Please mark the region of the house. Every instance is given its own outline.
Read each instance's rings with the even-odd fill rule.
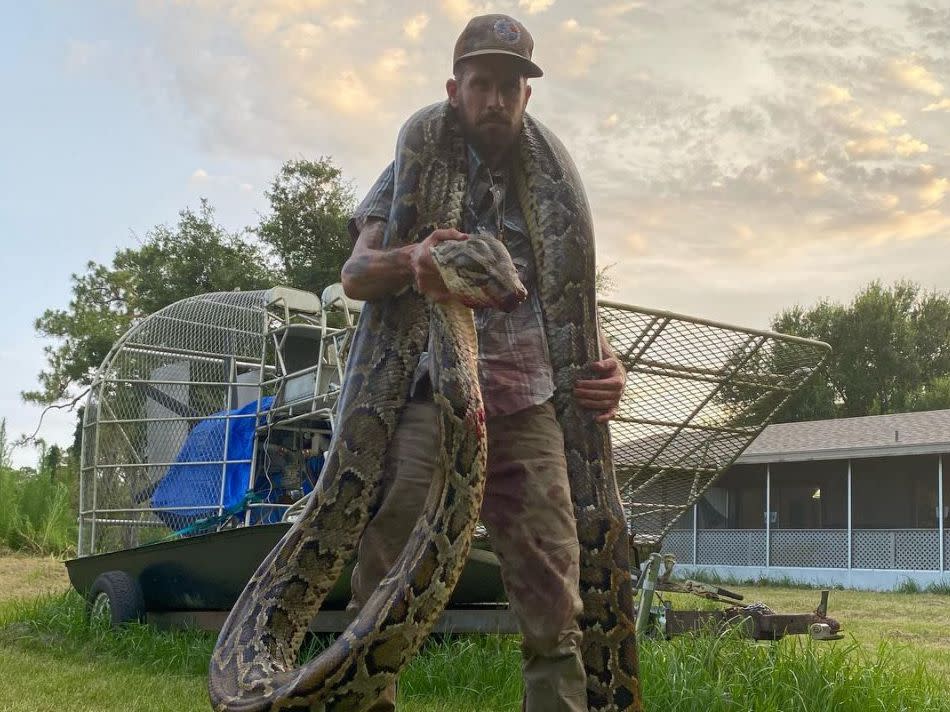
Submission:
[[[824,585],[841,585],[854,588],[887,589],[910,580],[922,586],[937,582],[950,584],[950,472],[950,410],[935,411],[769,425],[664,538],[663,549],[675,554],[681,573],[714,569],[720,576],[785,578]]]

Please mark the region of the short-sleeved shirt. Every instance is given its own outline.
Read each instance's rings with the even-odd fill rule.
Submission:
[[[468,152],[468,186],[464,209],[462,230],[469,234],[488,233],[498,236],[499,231],[528,294],[528,298],[508,314],[495,309],[479,309],[474,312],[479,344],[479,378],[487,416],[508,415],[544,402],[553,395],[554,386],[536,277],[536,266],[523,215],[510,183],[509,172],[492,173],[470,146]],[[367,218],[388,219],[394,193],[394,167],[391,163],[383,172],[354,213],[348,225],[354,239]],[[414,378],[414,389],[428,375],[428,358],[423,354]]]

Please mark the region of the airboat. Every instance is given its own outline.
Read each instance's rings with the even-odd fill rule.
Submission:
[[[299,515],[318,478],[334,430],[335,406],[344,379],[346,355],[362,308],[335,283],[320,295],[289,288],[204,294],[177,302],[138,322],[116,342],[94,377],[83,413],[77,557],[65,562],[72,586],[87,599],[91,613],[115,624],[142,620],[164,627],[219,628],[250,576]],[[829,355],[828,345],[819,342],[603,300],[598,305],[601,328],[628,371],[628,385],[611,429],[614,463],[638,562],[642,563],[640,611],[651,611],[651,620],[669,633],[684,623],[651,603],[653,590],[678,590],[668,577],[674,561],[665,556],[666,572],[658,575],[663,538]],[[485,537],[479,537],[437,631],[514,632],[496,560]],[[350,618],[349,571],[345,571],[312,624],[313,631],[343,631]],[[700,595],[736,602],[727,591],[689,584]],[[798,627],[825,620],[810,613]],[[799,632],[786,621],[780,633]]]

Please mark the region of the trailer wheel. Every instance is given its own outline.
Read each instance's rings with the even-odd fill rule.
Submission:
[[[137,581],[123,571],[114,570],[105,572],[96,578],[90,590],[88,600],[89,620],[107,622],[113,627],[118,627],[126,623],[144,621],[145,614],[144,597]]]

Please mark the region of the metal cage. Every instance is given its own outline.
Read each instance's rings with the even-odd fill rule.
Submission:
[[[142,320],[119,339],[105,359],[92,384],[84,412],[80,482],[79,551],[80,557],[215,529],[275,521],[319,474],[320,457],[332,429],[333,408],[342,380],[345,353],[360,305],[336,290],[326,292],[327,306],[310,293],[278,286],[270,290],[205,294],[179,301]]]

